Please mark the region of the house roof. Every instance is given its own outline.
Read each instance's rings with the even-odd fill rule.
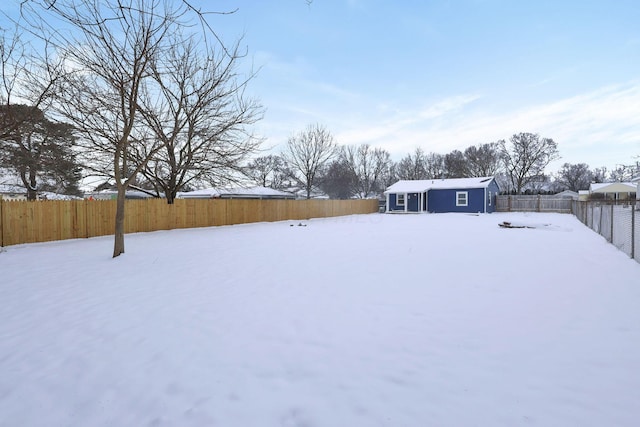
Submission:
[[[635,192],[638,186],[634,183],[628,182],[615,182],[613,183],[591,183],[589,191],[592,193],[616,193]]]
[[[434,189],[455,189],[478,188],[487,188],[494,179],[493,177],[479,177],[477,178],[464,178],[444,179],[422,180],[401,180],[390,186],[384,193],[408,193],[423,192]]]
[[[26,190],[24,186],[22,186],[11,184],[0,184],[0,193],[18,193],[22,194],[22,193],[26,194]]]
[[[266,187],[256,186],[257,187],[243,188],[232,188],[228,189],[210,188],[180,193],[180,197],[185,198],[203,198],[234,197],[261,198],[291,198],[296,197],[290,193]]]

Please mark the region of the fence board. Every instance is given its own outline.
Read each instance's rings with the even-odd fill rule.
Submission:
[[[292,200],[194,199],[177,199],[173,205],[168,205],[164,199],[148,199],[146,200],[127,200],[125,211],[125,233],[143,232],[159,230],[227,225],[266,221],[295,220],[343,215],[371,213],[378,212],[378,201],[373,199],[363,200]],[[78,238],[94,237],[113,234],[116,205],[116,200],[38,201],[6,201],[0,199],[0,246]]]
[[[496,197],[496,210],[500,212],[548,212],[571,213],[573,200],[569,198],[564,198],[551,195],[500,195]]]

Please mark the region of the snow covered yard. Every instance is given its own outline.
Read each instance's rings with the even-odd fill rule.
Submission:
[[[373,214],[316,220],[269,223],[127,235],[125,256],[110,259],[112,237],[7,247],[0,254],[0,426],[222,426],[226,427],[411,426],[637,426],[640,414],[640,266],[569,214],[490,214],[385,215]],[[537,228],[499,228],[503,221]]]

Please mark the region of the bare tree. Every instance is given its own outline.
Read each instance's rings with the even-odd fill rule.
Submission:
[[[616,168],[611,171],[609,175],[609,180],[613,182],[622,182],[629,181],[635,177],[640,173],[640,161],[636,161],[635,164],[620,164],[616,165]]]
[[[320,189],[333,199],[349,199],[354,196],[356,189],[358,179],[353,170],[344,157],[341,157],[331,162],[321,170],[320,174],[319,185]]]
[[[12,136],[23,124],[39,119],[24,112],[39,116],[40,112],[47,109],[47,104],[57,83],[64,71],[60,59],[53,59],[51,53],[51,46],[48,40],[43,40],[41,49],[37,52],[30,43],[26,42],[25,32],[16,24],[12,31],[0,28],[0,105],[3,109],[3,113],[0,119],[0,139]],[[27,110],[12,108],[13,104],[27,106]],[[19,111],[20,114],[13,114]]]
[[[423,149],[417,148],[413,154],[408,154],[397,163],[395,169],[396,177],[401,180],[416,180],[427,179],[429,178],[426,170],[426,158]]]
[[[178,191],[195,182],[206,182],[214,186],[224,184],[242,172],[242,165],[250,154],[255,152],[261,141],[251,134],[247,127],[261,118],[261,108],[257,102],[244,96],[244,90],[252,75],[242,79],[235,70],[241,55],[237,43],[230,49],[219,48],[217,52],[197,43],[193,36],[187,37],[173,34],[167,50],[162,56],[153,57],[151,63],[152,76],[151,83],[144,89],[158,92],[158,96],[144,96],[141,112],[155,137],[162,143],[162,148],[147,161],[144,156],[136,160],[142,164],[141,173],[152,184],[157,196],[164,195],[168,203],[172,204]]]
[[[467,160],[465,156],[460,150],[454,150],[444,156],[444,165],[446,173],[446,178],[464,178],[469,176],[469,171],[468,164]]]
[[[290,137],[287,144],[287,150],[285,155],[285,159],[297,176],[299,181],[305,190],[307,199],[311,197],[312,189],[316,183],[316,179],[320,170],[327,162],[333,158],[336,153],[336,144],[332,135],[327,128],[319,124],[310,125],[304,130],[295,135]]]
[[[593,179],[593,174],[586,163],[574,164],[564,163],[558,174],[556,181],[563,189],[569,190],[577,192],[580,190],[584,190],[588,189]]]
[[[527,133],[514,134],[511,138],[509,147],[503,141],[500,146],[501,156],[504,164],[505,172],[512,188],[517,194],[521,193],[527,184],[540,180],[544,173],[546,166],[553,160],[559,158],[557,143],[549,138],[540,138],[539,134]]]
[[[340,157],[347,165],[351,170],[356,178],[355,182],[354,195],[361,198],[367,198],[378,195],[383,189],[385,176],[388,172],[389,167],[391,163],[390,155],[386,150],[379,148],[373,148],[367,144],[363,144],[359,146],[348,146],[341,150]]]
[[[117,2],[106,2],[99,0],[32,0],[23,3],[23,13],[32,29],[32,33],[41,35],[56,47],[59,57],[63,58],[69,72],[57,90],[57,112],[72,124],[81,134],[91,168],[95,173],[110,176],[117,187],[117,205],[115,219],[114,258],[124,252],[125,191],[137,175],[164,145],[145,125],[140,107],[151,105],[156,94],[150,89],[155,64],[164,62],[177,39],[168,36],[183,31],[193,31],[193,24],[203,17],[186,2],[173,3],[160,0],[121,0]],[[70,30],[65,33],[60,26]]]
[[[284,187],[286,182],[292,180],[292,173],[289,169],[288,166],[281,156],[277,155],[269,155],[256,158],[244,168],[244,174],[256,184],[265,187],[280,189]]]
[[[607,181],[608,177],[608,171],[607,167],[601,167],[599,168],[595,168],[593,171],[593,177],[592,179],[594,183],[602,183]]]
[[[444,159],[444,156],[438,153],[431,152],[425,156],[425,165],[426,179],[440,179],[446,177],[446,171]]]
[[[501,160],[500,155],[500,144],[505,142],[503,141],[499,141],[468,147],[464,152],[467,163],[468,173],[470,177],[484,177],[496,175],[500,169]]]

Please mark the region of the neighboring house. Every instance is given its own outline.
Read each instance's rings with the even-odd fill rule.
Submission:
[[[192,198],[203,199],[210,199],[214,198],[229,199],[297,199],[294,194],[266,187],[256,186],[258,187],[223,189],[211,188],[179,193],[177,198],[194,199]]]
[[[0,184],[0,199],[7,200],[27,200],[27,194],[25,188],[21,186],[9,184]]]
[[[628,200],[636,197],[637,184],[632,182],[615,182],[613,183],[591,183],[589,190],[589,198],[593,200],[603,199],[606,200]]]
[[[588,201],[589,199],[589,190],[579,190],[578,200],[581,201]]]
[[[430,180],[401,180],[390,186],[384,193],[386,197],[386,212],[397,213],[429,212],[433,213],[454,212],[490,213],[495,211],[495,196],[499,193],[499,188],[494,177],[481,177],[475,178],[438,179]]]
[[[579,196],[579,193],[569,190],[565,190],[563,191],[555,194],[556,197],[565,198],[569,198],[573,200],[578,200]]]
[[[104,190],[84,193],[84,198],[91,200],[117,200],[117,191],[108,189]],[[142,199],[147,199],[155,197],[145,192],[136,190],[132,190],[128,189],[125,193],[125,199],[131,200]]]
[[[18,185],[0,184],[0,199],[15,201],[27,201],[27,193],[24,187]],[[60,194],[52,192],[42,191],[37,191],[37,200],[72,200],[81,199],[78,197]]]
[[[289,187],[284,191],[294,194],[298,200],[302,200],[307,199],[307,192],[305,188],[302,188],[294,186],[293,187]],[[331,198],[325,193],[316,187],[313,187],[310,195],[310,199],[322,199],[326,200]]]
[[[631,183],[635,183],[636,185],[636,199],[639,200],[640,200],[640,175],[637,176],[631,180]]]

